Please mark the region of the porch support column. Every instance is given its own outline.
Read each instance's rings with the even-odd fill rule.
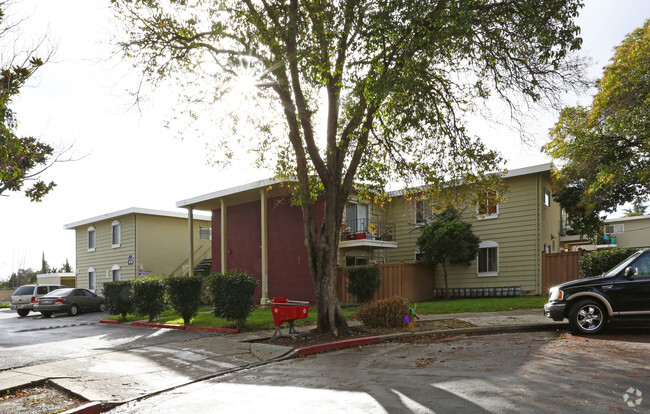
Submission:
[[[224,273],[227,271],[227,250],[226,241],[227,243],[226,232],[227,219],[226,210],[226,204],[223,198],[220,200],[221,220],[221,232],[220,236],[221,250],[221,272]]]
[[[188,260],[189,272],[189,276],[194,276],[194,270],[193,266],[194,260],[194,250],[193,227],[194,226],[193,219],[193,208],[189,206],[188,211],[188,220],[189,242],[189,256]]]
[[[268,222],[267,211],[267,195],[265,189],[261,189],[260,192],[261,214],[261,268],[262,288],[260,304],[263,305],[267,305],[269,300],[268,289],[268,259],[267,226]]]

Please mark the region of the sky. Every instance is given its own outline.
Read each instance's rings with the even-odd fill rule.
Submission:
[[[269,177],[272,172],[256,169],[248,160],[225,170],[208,165],[205,138],[177,138],[173,131],[164,127],[164,122],[174,115],[175,92],[165,88],[158,89],[139,109],[133,107],[133,98],[129,93],[137,80],[137,74],[128,63],[112,56],[116,49],[110,43],[116,27],[108,0],[22,0],[13,11],[28,19],[21,25],[21,39],[27,42],[46,33],[56,51],[51,61],[41,68],[22,91],[12,107],[17,114],[20,135],[37,137],[58,148],[73,145],[72,154],[77,161],[56,164],[42,176],[46,181],[54,180],[58,186],[39,203],[32,203],[20,193],[10,193],[8,197],[0,197],[0,280],[5,280],[19,268],[40,269],[43,252],[50,266],[61,267],[66,260],[75,268],[75,231],[63,229],[66,224],[131,207],[173,211],[177,201]],[[591,58],[590,77],[599,78],[617,45],[633,30],[650,17],[650,0],[587,0],[578,21],[583,39],[582,53]],[[548,132],[558,115],[549,112],[537,115],[530,128],[536,140],[530,145],[522,144],[517,134],[487,122],[475,122],[471,125],[491,147],[500,150],[506,158],[509,170],[551,161],[538,150],[548,139]],[[590,104],[591,95],[567,97],[566,105]]]

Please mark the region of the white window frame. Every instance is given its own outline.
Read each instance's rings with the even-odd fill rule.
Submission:
[[[90,226],[87,230],[87,242],[88,252],[92,252],[96,251],[96,229],[94,226]]]
[[[423,198],[415,201],[414,206],[414,222],[416,227],[424,226],[433,218],[434,214],[434,208],[432,203],[430,199]],[[418,219],[421,215],[422,219]]]
[[[121,245],[121,225],[120,221],[114,221],[111,226],[111,238],[112,248],[119,248]]]
[[[118,265],[113,265],[111,269],[112,282],[113,281],[120,281],[121,279],[121,267]],[[117,274],[117,279],[116,277]]]
[[[199,240],[212,240],[212,228],[210,227],[199,227]],[[207,231],[207,238],[204,237],[204,234],[201,233]]]
[[[478,277],[495,277],[499,275],[500,259],[500,251],[498,243],[491,241],[484,241],[479,244],[479,253],[476,258],[477,262],[477,266],[476,269]],[[492,248],[496,248],[496,271],[487,271],[483,272],[479,271],[480,249],[490,249]]]
[[[500,204],[497,200],[496,205],[495,212],[491,214],[482,214],[480,211],[480,204],[481,200],[480,197],[476,206],[476,212],[477,220],[492,219],[498,218],[500,208]],[[481,195],[483,197],[488,201],[487,205],[487,209],[489,213],[490,207],[489,201],[490,199],[490,193],[494,193],[494,199],[498,199],[498,193],[489,191]]]
[[[618,224],[607,224],[605,227],[605,234],[619,234],[624,233],[624,226],[623,222]]]
[[[544,187],[543,190],[543,203],[546,207],[550,207],[551,205],[551,194],[550,190],[546,187]]]
[[[92,291],[96,291],[96,270],[93,266],[88,269],[88,289]]]

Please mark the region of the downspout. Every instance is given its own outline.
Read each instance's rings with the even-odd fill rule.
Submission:
[[[189,256],[188,260],[189,270],[189,276],[194,276],[194,270],[193,266],[194,260],[194,248],[193,229],[194,225],[193,220],[193,209],[190,205],[188,208],[188,220],[189,242]]]
[[[541,271],[542,273],[541,264],[541,217],[542,212],[541,209],[541,175],[537,173],[536,186],[536,241],[535,264],[536,269],[535,276],[535,294],[541,294],[541,283]]]
[[[221,232],[220,236],[221,248],[221,272],[226,274],[227,269],[227,265],[226,230],[227,219],[226,212],[226,205],[225,201],[222,197],[220,200],[221,218]]]
[[[133,213],[134,227],[134,251],[135,255],[134,260],[134,264],[135,270],[134,279],[137,279],[139,276],[139,270],[140,266],[139,261],[138,247],[137,230],[137,215]]]
[[[267,195],[265,189],[260,189],[260,196],[261,218],[261,265],[262,289],[260,303],[262,305],[267,305],[269,300],[268,287],[268,225],[267,202]]]

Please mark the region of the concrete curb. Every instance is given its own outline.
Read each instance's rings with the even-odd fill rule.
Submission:
[[[535,324],[496,326],[453,329],[430,331],[417,332],[415,333],[407,332],[344,340],[297,348],[282,357],[278,358],[280,360],[305,356],[318,353],[360,346],[374,344],[411,337],[422,337],[436,335],[456,336],[465,335],[467,336],[490,335],[508,333],[542,331],[552,331],[569,327],[566,323],[560,324],[556,323],[554,324]]]
[[[99,401],[93,401],[95,402],[90,402],[81,406],[68,410],[61,414],[99,414],[105,412],[109,407],[105,407],[103,403]]]

